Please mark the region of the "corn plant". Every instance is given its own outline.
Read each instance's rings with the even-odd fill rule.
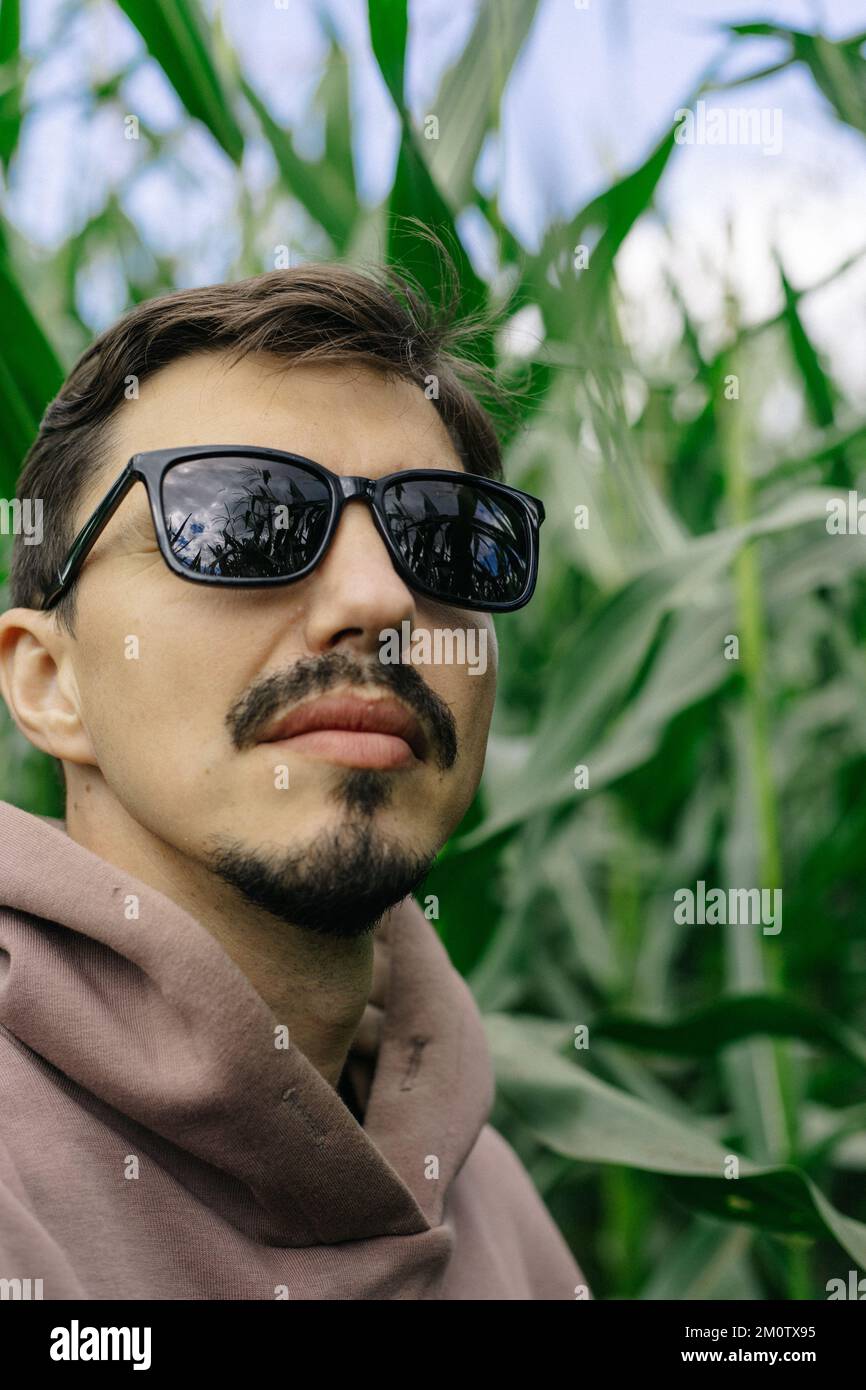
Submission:
[[[236,178],[238,254],[225,279],[269,269],[245,186],[244,155],[265,151],[274,170],[265,205],[303,209],[310,256],[363,260],[374,245],[438,297],[443,282],[428,228],[450,248],[466,313],[504,307],[503,332],[478,332],[470,349],[510,395],[515,410],[501,421],[508,479],[544,498],[548,517],[538,594],[530,607],[499,622],[500,690],[484,778],[470,812],[440,855],[418,899],[438,902],[438,930],[483,1011],[499,1083],[494,1119],[522,1156],[600,1298],[824,1298],[827,1280],[866,1265],[866,944],[863,865],[866,842],[866,590],[863,540],[828,525],[829,509],[864,482],[866,423],[831,376],[807,329],[809,300],[829,283],[792,284],[778,255],[779,311],[762,323],[749,320],[720,267],[709,267],[723,291],[724,312],[710,351],[676,275],[676,233],[671,229],[666,292],[682,326],[676,351],[654,356],[635,341],[618,256],[637,225],[655,218],[658,188],[679,156],[675,112],[721,86],[712,70],[695,92],[670,90],[672,118],[641,165],[626,170],[566,221],[549,223],[538,250],[523,247],[473,177],[482,145],[497,129],[504,86],[534,22],[537,0],[486,0],[434,103],[439,136],[429,141],[406,104],[407,0],[369,4],[371,46],[399,121],[399,150],[389,198],[375,209],[359,202],[353,165],[346,56],[334,37],[314,104],[324,113],[325,149],[317,160],[302,156],[233,53],[214,10],[191,0],[117,0],[113,7],[137,37],[136,59],[84,94],[95,112],[127,113],[126,84],[141,64],[155,60],[182,106],[181,127],[208,139]],[[176,286],[176,266],[147,249],[118,191],[52,255],[37,255],[7,215],[0,224],[0,489],[8,499],[43,410],[91,332],[75,295],[79,270],[101,255],[125,281],[129,304]],[[803,69],[846,130],[866,137],[864,34],[842,41],[756,22],[734,25],[721,40],[725,55],[747,39],[773,42],[773,70]],[[30,74],[45,55],[21,49],[18,0],[0,2],[0,157],[8,190],[31,112]],[[39,814],[63,814],[54,770],[5,721],[1,795]],[[759,925],[691,920],[678,907],[735,891],[785,906]],[[796,391],[805,423],[796,439],[767,436],[760,403],[779,381]],[[468,209],[486,225],[496,249],[495,275],[481,277],[457,228]],[[179,156],[174,138],[141,127],[142,153],[132,179]],[[61,6],[50,44],[61,45],[72,13]]]

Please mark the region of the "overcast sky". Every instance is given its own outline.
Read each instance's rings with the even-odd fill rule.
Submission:
[[[547,219],[571,214],[612,178],[639,163],[665,131],[701,76],[725,50],[724,24],[762,19],[842,37],[866,28],[866,4],[857,0],[591,0],[584,10],[572,0],[540,0],[536,17],[505,94],[500,141],[482,157],[480,177],[499,181],[504,218],[528,248],[536,246]],[[781,112],[782,151],[766,156],[758,146],[678,148],[661,185],[659,202],[674,236],[679,271],[698,315],[716,316],[720,278],[706,271],[723,263],[753,319],[761,319],[778,304],[778,281],[769,252],[777,245],[794,284],[811,284],[866,242],[866,139],[838,123],[807,73],[798,68],[711,100]],[[27,123],[6,214],[36,246],[54,249],[99,209],[109,188],[132,166],[140,147],[118,138],[114,121],[89,117],[79,97],[92,79],[111,75],[138,51],[141,42],[118,8],[105,0],[83,7],[66,44],[49,43],[61,0],[24,4],[25,47],[38,57],[27,95],[41,113]],[[328,45],[318,14],[326,9],[351,57],[354,150],[361,197],[372,205],[388,191],[396,153],[397,121],[370,51],[364,0],[291,0],[287,10],[268,0],[212,0],[204,8],[218,12],[246,74],[307,154],[315,154],[322,134],[308,114]],[[124,203],[148,246],[179,259],[181,284],[204,283],[226,277],[236,251],[236,184],[231,164],[206,133],[191,127],[182,146],[182,164],[155,169],[135,182]],[[434,100],[441,74],[461,49],[476,14],[475,0],[412,0],[408,74],[409,105],[421,117]],[[866,282],[859,271],[808,304],[811,323],[850,391],[859,396],[866,373],[866,336],[861,332]],[[124,100],[156,129],[169,130],[185,118],[156,64],[147,63],[124,88]],[[650,297],[669,249],[649,222],[631,236],[619,260],[623,281],[635,294]],[[124,281],[108,257],[82,284],[82,310],[95,329],[110,321],[123,305]],[[784,51],[776,40],[742,42],[722,72],[729,77],[768,66]],[[272,179],[269,151],[253,149],[243,171],[253,197]],[[471,254],[485,271],[485,241],[467,226]]]

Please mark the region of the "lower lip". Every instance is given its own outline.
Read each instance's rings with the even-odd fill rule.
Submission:
[[[410,766],[419,762],[409,744],[401,737],[378,732],[368,732],[333,729],[317,729],[279,740],[265,746],[282,747],[347,766],[384,769]]]

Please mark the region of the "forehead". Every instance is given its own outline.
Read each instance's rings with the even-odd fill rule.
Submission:
[[[363,365],[338,363],[294,364],[265,353],[252,354],[233,365],[225,353],[198,353],[168,365],[141,382],[139,400],[125,400],[110,424],[110,462],[88,488],[84,506],[92,506],[132,454],[155,449],[214,444],[255,445],[306,455],[338,473],[375,477],[406,468],[462,468],[461,461],[442,418],[419,384],[391,378]]]

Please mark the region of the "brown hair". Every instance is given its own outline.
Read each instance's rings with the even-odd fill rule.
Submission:
[[[9,576],[12,606],[40,607],[43,588],[55,578],[72,541],[76,505],[89,479],[107,461],[111,440],[111,420],[122,401],[130,377],[142,380],[177,359],[202,351],[226,351],[233,361],[260,350],[292,361],[356,362],[424,386],[433,378],[437,385],[431,397],[467,471],[501,478],[501,452],[493,417],[481,400],[486,396],[508,415],[509,402],[495,383],[492,370],[460,347],[491,333],[495,323],[488,314],[461,315],[459,285],[451,258],[432,232],[444,272],[438,307],[407,273],[380,267],[361,270],[339,263],[314,263],[273,271],[236,282],[176,291],[136,306],[94,341],[78,360],[56,398],[48,406],[19,478],[17,497],[41,498],[47,522],[41,547],[14,543]],[[56,606],[57,620],[72,632],[75,613],[75,585]]]

